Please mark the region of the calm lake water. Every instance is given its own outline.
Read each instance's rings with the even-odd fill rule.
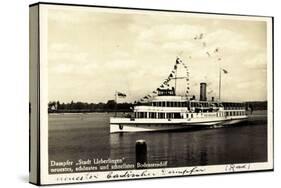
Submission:
[[[256,114],[249,118],[249,121],[238,125],[219,128],[215,128],[196,130],[165,132],[153,132],[113,134],[109,134],[109,117],[114,115],[109,113],[70,114],[49,114],[49,160],[60,161],[71,160],[76,161],[80,159],[86,160],[89,159],[122,159],[126,164],[135,163],[135,140],[142,139],[146,140],[147,146],[147,158],[149,163],[156,163],[160,161],[167,161],[169,167],[204,165],[209,165],[233,163],[263,162],[267,161],[267,121],[266,112],[256,112]]]

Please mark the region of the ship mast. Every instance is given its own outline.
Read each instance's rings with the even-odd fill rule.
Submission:
[[[177,79],[188,79],[188,74],[187,76],[183,76],[179,77],[177,75],[177,65],[179,64],[178,62],[175,66],[174,71],[175,69],[175,77],[170,79],[175,79],[175,92],[174,90],[175,94],[176,95],[177,81]],[[176,60],[180,60],[181,64],[182,63],[180,59],[179,58]]]
[[[114,112],[114,117],[117,117],[117,102],[118,104],[117,99],[117,91],[115,91],[115,103],[114,108],[115,114]]]
[[[177,68],[175,71],[175,92],[174,90],[175,94],[176,96],[176,91],[177,79]]]

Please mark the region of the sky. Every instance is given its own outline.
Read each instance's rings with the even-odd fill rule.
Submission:
[[[199,17],[193,14],[184,14],[161,12],[150,12],[126,10],[113,10],[78,7],[69,8],[49,8],[48,13],[48,91],[49,101],[57,101],[64,102],[77,101],[99,103],[114,99],[115,90],[125,93],[127,97],[121,102],[130,102],[138,100],[157,89],[168,76],[173,68],[177,57],[180,57],[187,66],[190,72],[190,92],[198,98],[200,82],[207,82],[208,99],[212,96],[218,99],[219,68],[227,69],[227,74],[222,73],[222,82],[221,99],[225,101],[261,101],[267,99],[267,86],[266,82],[267,72],[267,37],[266,22],[241,19],[237,20],[221,17],[210,16],[206,17]],[[179,80],[177,86],[177,94],[182,95],[185,91],[185,80]],[[178,76],[185,75],[184,67],[178,66]],[[196,40],[193,39],[203,33],[202,39]],[[218,53],[213,52],[217,47]],[[206,52],[211,53],[209,57]]]

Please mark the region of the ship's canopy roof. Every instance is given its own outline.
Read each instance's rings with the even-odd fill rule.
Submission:
[[[160,101],[162,102],[167,101],[180,102],[184,102],[188,100],[187,97],[181,96],[155,96],[153,100],[151,101],[154,102],[160,102]]]
[[[242,106],[245,104],[242,102],[234,102],[212,101],[207,101],[193,100],[189,97],[183,96],[155,96],[151,102],[185,102],[189,101],[193,103],[207,103],[222,104],[224,106]]]

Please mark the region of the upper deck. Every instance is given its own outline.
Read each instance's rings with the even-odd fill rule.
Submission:
[[[221,110],[245,110],[245,103],[231,102],[208,101],[203,101],[188,99],[188,97],[180,96],[156,96],[153,100],[145,105],[141,105],[135,106],[134,111],[137,112],[141,112],[139,111],[145,112],[145,111],[149,112],[158,111],[171,111],[176,112],[174,111],[183,112],[183,111],[190,112],[211,112]]]

